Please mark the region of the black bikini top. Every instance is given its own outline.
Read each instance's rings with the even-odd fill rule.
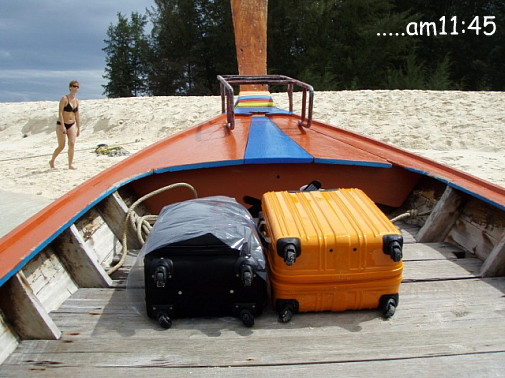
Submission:
[[[68,104],[62,109],[67,112],[72,112],[76,113],[78,111],[78,107],[77,105],[74,109],[72,106],[68,97],[69,96],[65,96],[67,97]]]

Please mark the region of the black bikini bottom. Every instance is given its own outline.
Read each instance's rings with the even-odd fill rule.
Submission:
[[[73,123],[67,124],[69,123],[64,123],[64,125],[67,130],[71,128],[75,123],[74,121]],[[61,122],[59,121],[57,121],[57,125],[61,125]]]

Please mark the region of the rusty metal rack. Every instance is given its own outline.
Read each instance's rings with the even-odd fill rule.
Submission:
[[[314,92],[313,87],[305,83],[287,76],[279,75],[247,76],[248,75],[218,75],[217,77],[220,83],[220,89],[222,104],[222,113],[227,113],[227,125],[231,130],[235,127],[234,91],[232,85],[286,85],[289,101],[289,111],[293,113],[293,93],[295,85],[302,88],[302,107],[300,125],[307,128],[311,126],[312,120]],[[309,95],[307,100],[307,91]]]

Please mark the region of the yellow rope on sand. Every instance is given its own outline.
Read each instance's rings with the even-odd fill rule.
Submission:
[[[98,155],[118,156],[125,155],[129,155],[130,153],[121,146],[116,146],[110,147],[106,144],[99,144],[95,150],[95,153]]]

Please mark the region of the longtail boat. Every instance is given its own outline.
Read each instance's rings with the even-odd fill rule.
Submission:
[[[378,141],[312,119],[314,92],[311,86],[286,76],[266,74],[266,31],[267,1],[232,1],[239,74],[218,76],[222,95],[222,114],[144,149],[72,190],[0,239],[0,376],[140,376],[153,375],[174,376],[245,375],[249,376],[308,375],[387,375],[396,371],[405,376],[462,375],[499,376],[505,374],[505,189],[463,172]],[[170,330],[162,330],[157,323],[132,310],[127,300],[126,279],[141,243],[128,219],[134,219],[141,228],[149,228],[148,215],[158,214],[165,205],[192,198],[191,184],[199,197],[226,195],[249,207],[268,190],[295,190],[317,178],[325,188],[361,188],[401,229],[404,240],[404,272],[400,292],[400,304],[395,315],[386,321],[374,310],[300,314],[287,324],[280,324],[272,308],[256,319],[254,328],[246,328],[235,318],[179,318]],[[276,107],[268,91],[269,85],[285,87],[291,104],[287,110]],[[302,109],[293,109],[292,95],[296,89],[302,92]],[[239,85],[238,98],[233,91]]]

